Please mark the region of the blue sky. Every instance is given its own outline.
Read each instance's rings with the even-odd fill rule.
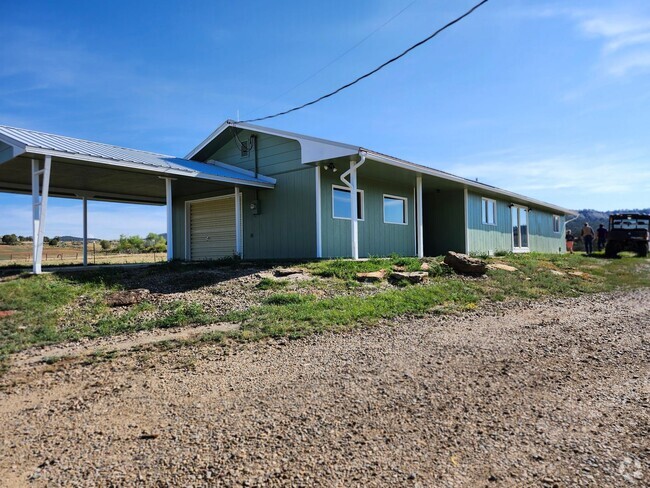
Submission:
[[[614,209],[650,206],[650,139],[647,134],[650,119],[650,3],[646,1],[491,1],[472,16],[373,77],[331,99],[302,111],[266,122],[269,126],[359,145],[572,208]],[[96,1],[20,1],[5,5],[0,20],[0,123],[182,156],[227,118],[249,118],[283,110],[317,97],[371,69],[420,40],[476,2],[461,0],[264,1]],[[99,237],[164,230],[164,209],[90,202],[89,234]],[[30,234],[30,198],[0,193],[0,233]],[[81,234],[81,202],[52,199],[45,233],[49,235]],[[365,38],[356,48],[303,84],[299,84]],[[367,36],[404,8],[402,13],[372,35]]]

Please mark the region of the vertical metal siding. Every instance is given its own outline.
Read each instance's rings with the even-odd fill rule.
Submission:
[[[384,256],[394,253],[406,256],[415,256],[415,228],[413,191],[415,183],[415,175],[412,184],[398,184],[370,179],[361,167],[358,176],[358,188],[364,191],[364,220],[359,222],[359,257]],[[351,220],[334,219],[332,213],[332,185],[341,186],[340,174],[322,170],[321,175],[322,242],[324,257],[351,257]],[[383,220],[383,194],[407,198],[407,224],[386,224]]]
[[[468,193],[468,223],[471,247],[469,252],[478,253],[491,253],[499,251],[512,251],[512,219],[510,211],[510,202],[487,197],[496,200],[497,212],[497,220],[496,225],[482,224],[482,195],[475,193]],[[534,252],[557,253],[563,249],[563,236],[559,233],[554,233],[552,225],[552,213],[532,207],[528,213],[529,225],[529,249]],[[560,227],[561,231],[564,221],[564,216],[560,216]]]

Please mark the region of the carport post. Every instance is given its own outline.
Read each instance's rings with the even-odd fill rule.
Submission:
[[[32,158],[32,195],[33,217],[33,274],[40,274],[42,271],[42,260],[44,233],[51,169],[51,156],[47,155],[44,158],[44,169],[40,170],[40,163],[36,160]],[[39,189],[41,174],[43,177],[42,190]]]
[[[88,242],[87,221],[87,197],[84,196],[82,199],[83,215],[83,266],[88,266],[88,259],[87,246]]]
[[[166,206],[167,228],[167,260],[169,261],[173,260],[173,222],[172,199],[172,184],[173,178],[164,178],[166,186]]]
[[[243,251],[242,246],[241,223],[242,212],[241,203],[241,195],[240,188],[237,186],[234,187],[235,203],[235,237],[236,253],[241,259]]]
[[[417,250],[418,258],[424,258],[424,252],[423,245],[424,247],[423,230],[423,205],[422,182],[422,176],[416,176],[416,204],[417,226]]]

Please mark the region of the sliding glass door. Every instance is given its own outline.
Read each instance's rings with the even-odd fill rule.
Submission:
[[[528,219],[528,208],[512,205],[511,208],[512,233],[513,241],[513,252],[524,252],[529,251]]]

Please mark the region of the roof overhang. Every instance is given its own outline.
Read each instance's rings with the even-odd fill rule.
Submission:
[[[476,190],[487,196],[491,195],[509,199],[514,203],[519,203],[551,210],[560,214],[577,216],[578,212],[512,192],[489,185],[464,178],[442,171],[432,168],[396,158],[369,150],[365,149],[360,149],[369,159],[396,167],[406,169],[414,172],[417,174],[431,176],[448,181],[456,183],[461,187],[471,190]]]
[[[210,157],[214,152],[211,147],[223,133],[231,128],[271,135],[297,141],[300,145],[301,149],[301,162],[304,164],[314,163],[320,161],[356,155],[359,151],[359,147],[304,135],[250,124],[237,122],[229,120],[225,122],[189,153],[185,158],[203,161]]]

